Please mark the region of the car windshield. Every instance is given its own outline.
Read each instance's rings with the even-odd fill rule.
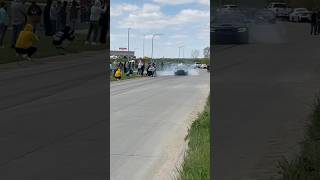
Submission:
[[[246,20],[244,15],[239,14],[218,14],[220,15],[216,15],[213,20],[213,23],[218,24],[244,24]]]
[[[307,9],[296,9],[296,12],[307,12]]]

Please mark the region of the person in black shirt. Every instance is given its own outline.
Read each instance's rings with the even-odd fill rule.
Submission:
[[[51,36],[52,34],[51,22],[50,15],[50,10],[52,2],[52,0],[47,0],[47,3],[44,10],[44,17],[43,22],[44,20],[45,35],[47,36]]]
[[[60,31],[54,35],[52,43],[57,49],[64,49],[63,43],[65,40],[69,40],[67,41],[71,42],[75,39],[74,30],[70,30],[72,29],[68,26],[65,26],[64,30],[62,31]]]
[[[42,11],[39,5],[38,6],[35,0],[30,1],[32,2],[31,6],[28,8],[28,12],[27,12],[31,23],[33,26],[33,32],[35,33],[37,29],[37,27],[41,20]]]
[[[317,20],[318,18],[317,17],[317,13],[314,11],[313,10],[311,17],[311,23],[310,21],[311,25],[311,30],[310,34],[312,35],[316,35],[318,30]]]

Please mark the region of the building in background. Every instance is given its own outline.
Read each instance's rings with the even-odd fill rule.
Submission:
[[[110,53],[110,58],[113,59],[127,59],[128,57],[129,54],[129,59],[132,60],[136,58],[135,55],[135,51],[131,51],[117,50],[111,50]]]

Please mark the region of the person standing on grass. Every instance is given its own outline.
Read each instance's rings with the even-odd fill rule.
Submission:
[[[105,44],[106,42],[106,37],[108,28],[108,24],[107,19],[108,19],[107,12],[107,7],[105,4],[105,6],[102,10],[100,16],[99,22],[100,28],[100,42],[101,44]]]
[[[315,35],[319,35],[320,31],[320,12],[318,9],[317,13],[316,22],[316,31]]]
[[[63,5],[61,1],[58,1],[57,6],[57,27],[56,31],[58,32],[62,30],[63,30],[63,22],[64,24],[63,17],[64,19]]]
[[[34,47],[34,43],[38,42],[39,40],[37,36],[33,33],[33,27],[31,24],[27,24],[24,29],[24,30],[20,32],[19,36],[16,43],[15,48],[17,54],[27,58],[29,60],[31,60],[31,56],[38,50],[36,49],[38,48]]]
[[[145,62],[142,63],[141,72],[141,76],[144,76],[145,64]]]
[[[99,0],[96,0],[94,4],[91,8],[90,17],[90,25],[87,36],[85,44],[88,44],[90,41],[92,33],[93,31],[93,38],[91,44],[93,45],[97,45],[97,41],[99,30],[99,21],[101,10],[101,4]]]
[[[76,29],[76,25],[78,18],[78,3],[74,0],[73,0],[71,5],[70,12],[70,23],[72,30],[75,30]]]
[[[65,29],[67,16],[67,7],[68,3],[67,1],[63,1],[65,2],[61,3],[61,7],[59,11],[57,20],[59,25],[58,31],[63,31]]]
[[[57,31],[57,20],[58,12],[59,10],[57,1],[54,1],[51,6],[50,9],[50,15],[51,29],[51,33],[52,35],[56,33]]]
[[[311,35],[316,35],[317,31],[317,13],[314,11],[313,10],[311,17],[311,23],[310,21],[311,27],[311,33],[310,31]]]
[[[43,19],[44,23],[43,21],[45,31],[45,35],[47,36],[51,36],[53,35],[52,33],[51,22],[50,15],[50,11],[52,3],[52,0],[47,0],[47,3],[44,9],[44,17]]]
[[[27,13],[29,18],[29,22],[32,24],[34,33],[35,33],[39,23],[40,23],[41,19],[42,11],[39,5],[37,5],[36,0],[33,0],[31,1],[32,3],[28,9],[28,12]]]
[[[138,65],[138,70],[137,74],[139,75],[143,74],[141,73],[142,67],[142,62],[140,58]]]
[[[0,48],[4,48],[3,42],[4,40],[5,34],[7,30],[9,22],[9,16],[6,9],[6,5],[4,1],[1,1],[0,4]]]
[[[10,8],[12,21],[11,23],[12,25],[12,43],[11,47],[14,48],[18,37],[23,28],[27,21],[27,17],[26,8],[23,1],[21,0],[14,0],[11,4],[11,10]]]

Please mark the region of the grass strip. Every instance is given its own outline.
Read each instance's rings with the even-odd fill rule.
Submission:
[[[310,122],[307,128],[304,140],[301,144],[301,148],[300,152],[294,159],[290,161],[285,158],[279,162],[279,170],[280,180],[320,180],[320,96],[318,95],[315,102],[313,111]]]
[[[79,34],[77,34],[75,40],[69,44],[69,46],[65,49],[67,50],[62,50],[56,49],[54,45],[52,45],[52,37],[50,37],[42,35],[40,37],[40,41],[35,44],[35,45],[38,49],[38,50],[33,57],[36,58],[40,58],[53,56],[69,54],[80,53],[86,51],[104,50],[107,47],[104,45],[85,45],[85,35]],[[5,43],[5,48],[1,49],[0,50],[0,64],[2,64],[14,62],[18,60],[20,58],[17,58],[15,54],[15,50],[9,47],[10,45],[10,38],[11,32],[6,35],[4,45]]]
[[[177,179],[182,180],[210,180],[210,102],[208,97],[207,103],[205,107],[203,112],[198,115],[197,119],[193,122],[186,138],[188,141],[188,147],[184,161],[182,165],[181,170],[179,170],[180,177]]]

